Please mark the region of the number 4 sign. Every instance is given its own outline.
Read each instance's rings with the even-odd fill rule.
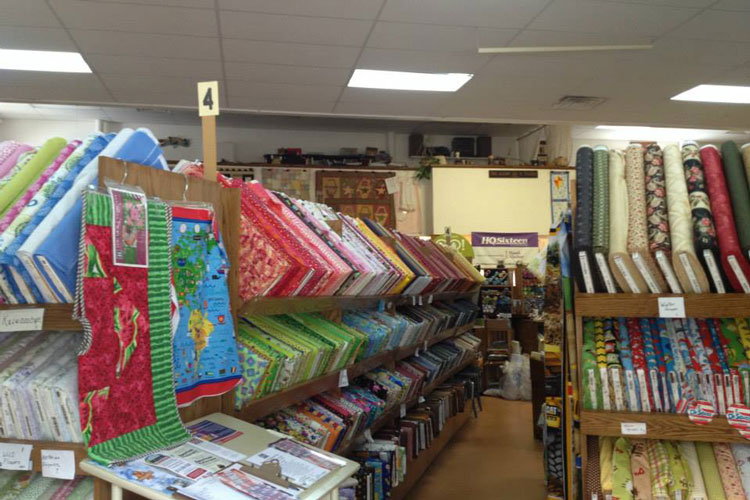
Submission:
[[[215,116],[219,115],[219,100],[218,81],[211,81],[209,82],[198,82],[197,86],[198,90],[199,116]]]

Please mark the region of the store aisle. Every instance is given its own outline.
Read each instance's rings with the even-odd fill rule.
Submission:
[[[479,418],[470,420],[444,449],[406,499],[411,500],[445,500],[468,499],[477,500],[490,499],[495,500],[544,499],[546,494],[543,482],[542,445],[532,439],[532,409],[530,401],[508,401],[497,398],[487,397],[483,399],[484,410]]]

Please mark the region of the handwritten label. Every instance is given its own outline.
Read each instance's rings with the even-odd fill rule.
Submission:
[[[33,331],[42,330],[43,326],[44,308],[23,308],[21,309],[11,309],[0,311],[0,332],[8,332]]]
[[[615,255],[614,258],[615,264],[620,271],[624,278],[632,293],[642,293],[639,287],[630,273],[621,255]]]
[[[30,458],[32,447],[31,445],[10,443],[0,443],[0,469],[11,470],[31,470],[32,465]]]
[[[406,416],[407,412],[406,404],[402,403],[400,406],[400,417],[402,418]]]
[[[398,192],[399,192],[399,184],[396,177],[394,176],[392,177],[385,178],[385,184],[388,194],[394,194]]]
[[[617,293],[617,290],[607,262],[603,254],[601,253],[595,253],[595,259],[599,268],[601,275],[608,293],[612,294]]]
[[[657,251],[655,253],[657,261],[673,293],[677,294],[682,293],[682,290],[672,267],[672,265],[667,256],[663,251]]]
[[[346,369],[340,371],[339,375],[339,379],[338,386],[341,388],[349,386],[348,373]]]
[[[646,283],[652,293],[662,293],[660,288],[647,266],[644,258],[638,253],[633,253],[632,256],[633,261]]]
[[[727,293],[717,264],[714,255],[711,251],[707,249],[703,251],[704,258],[713,282],[718,293],[722,294]]]
[[[658,297],[658,303],[659,317],[664,318],[685,318],[686,316],[684,298],[682,297]]]
[[[737,257],[733,255],[726,257],[732,269],[744,292],[745,293],[750,293],[750,284],[747,278],[744,274],[736,258]]]
[[[691,266],[688,254],[683,252],[679,254],[679,259],[686,274],[690,283],[693,293],[704,293],[704,291],[700,285],[700,284],[692,266]]]
[[[584,251],[579,251],[579,260],[586,290],[586,293],[594,293],[595,291],[593,283],[593,279],[589,264],[587,253]]]
[[[42,475],[45,477],[68,480],[73,480],[75,477],[75,455],[73,451],[69,450],[41,450],[42,470]]]
[[[621,422],[621,435],[647,435],[647,424],[642,422]]]

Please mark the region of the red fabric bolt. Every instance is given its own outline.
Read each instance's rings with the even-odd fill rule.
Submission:
[[[704,146],[700,151],[701,160],[705,169],[707,189],[716,226],[722,266],[734,291],[740,293],[744,292],[741,285],[728,261],[729,256],[734,256],[737,260],[738,264],[744,275],[750,279],[750,265],[742,253],[736,228],[731,203],[722,165],[722,161],[719,152],[715,146]]]

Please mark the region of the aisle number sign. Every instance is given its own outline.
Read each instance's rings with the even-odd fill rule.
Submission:
[[[219,115],[219,98],[218,81],[210,81],[208,82],[198,82],[197,86],[198,90],[199,116],[215,116]]]

